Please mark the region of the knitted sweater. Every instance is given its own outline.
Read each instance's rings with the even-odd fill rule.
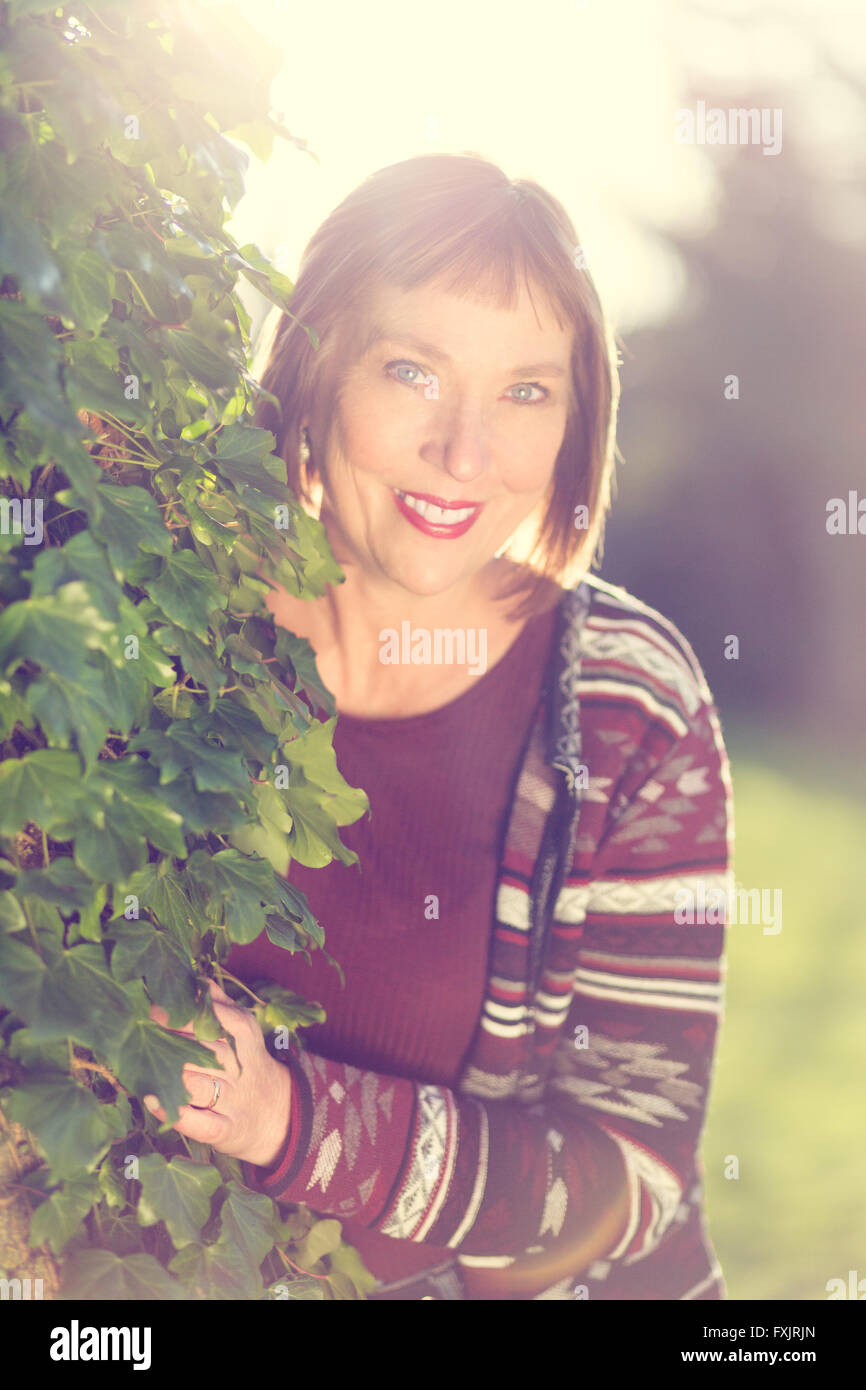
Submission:
[[[723,1277],[705,1227],[700,1150],[723,1000],[725,909],[693,924],[677,924],[682,891],[723,897],[731,887],[733,828],[730,775],[717,712],[699,663],[685,637],[657,611],[596,577],[588,577],[560,601],[557,636],[516,789],[498,879],[489,976],[477,1032],[456,1089],[386,1075],[298,1050],[283,1056],[293,1076],[291,1121],[283,1151],[268,1169],[243,1164],[246,1183],[282,1202],[303,1202],[320,1214],[352,1220],[390,1236],[452,1249],[456,1267],[498,1268],[566,1242],[587,1199],[587,1176],[576,1159],[587,1122],[599,1126],[620,1149],[628,1174],[630,1211],[626,1232],[589,1269],[552,1285],[536,1298],[591,1299],[702,1299],[724,1297]]]

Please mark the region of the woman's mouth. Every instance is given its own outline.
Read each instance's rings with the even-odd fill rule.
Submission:
[[[472,526],[482,510],[484,503],[466,502],[452,502],[425,494],[412,494],[393,488],[397,508],[409,522],[426,534],[438,538],[455,538],[464,534]]]

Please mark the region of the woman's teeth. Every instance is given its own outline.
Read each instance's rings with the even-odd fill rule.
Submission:
[[[444,509],[432,503],[416,498],[395,488],[395,493],[408,506],[433,523],[446,525],[459,523],[468,519],[476,512],[477,507],[471,507],[464,509]]]

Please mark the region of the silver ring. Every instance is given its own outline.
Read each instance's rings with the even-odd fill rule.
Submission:
[[[219,1080],[216,1078],[212,1078],[214,1089],[213,1097],[209,1104],[203,1108],[213,1109],[219,1100],[221,1088]]]

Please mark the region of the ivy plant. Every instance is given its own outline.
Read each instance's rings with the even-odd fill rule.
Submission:
[[[273,435],[253,424],[263,390],[250,371],[251,321],[237,290],[241,277],[288,313],[293,286],[253,244],[238,246],[224,226],[242,194],[250,150],[267,159],[276,138],[298,142],[266,104],[276,62],[236,10],[145,0],[56,6],[43,0],[8,0],[0,5],[0,797],[0,1134],[14,1152],[31,1145],[32,1164],[13,1168],[0,1218],[25,1211],[28,1249],[53,1262],[60,1298],[171,1299],[364,1298],[374,1283],[336,1221],[274,1202],[244,1186],[240,1165],[170,1128],[187,1096],[181,1067],[213,1062],[203,1043],[221,1035],[207,983],[211,977],[254,1011],[267,1037],[303,1047],[302,1028],[325,1017],[321,1007],[267,981],[241,985],[224,968],[231,946],[266,936],[288,952],[324,950],[324,935],[305,898],[285,877],[292,858],[307,866],[356,862],[338,833],[367,810],[366,795],[343,781],[331,746],[336,713],[307,642],[274,625],[264,602],[274,584],[311,600],[342,579],[322,528],[289,493]],[[194,1038],[170,1032],[150,1020],[152,1003],[166,1010],[169,1029],[194,1021]],[[159,1095],[169,1119],[162,1127],[140,1103],[148,1091]]]

